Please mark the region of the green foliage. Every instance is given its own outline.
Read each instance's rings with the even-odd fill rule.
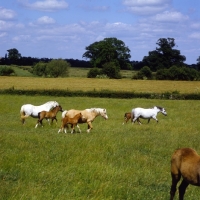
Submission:
[[[70,65],[67,61],[60,59],[55,59],[51,60],[47,65],[46,70],[47,75],[51,76],[49,77],[55,77],[53,78],[60,77],[58,76],[64,77],[68,75],[68,69],[70,66]]]
[[[33,66],[33,74],[38,75],[36,76],[52,77],[56,78],[57,77],[64,77],[68,76],[70,64],[66,61],[61,59],[54,59],[49,62],[50,63],[40,62],[38,63]]]
[[[95,68],[90,69],[87,75],[88,78],[96,78],[96,76],[101,74],[100,69],[97,68],[97,67],[93,67]]]
[[[129,58],[131,57],[130,55],[130,51],[128,47],[126,47],[124,42],[115,38],[105,38],[104,40],[97,42],[95,42],[87,47],[86,46],[86,51],[83,55],[83,57],[90,59],[91,64],[95,67],[99,67],[101,68],[105,63],[114,62],[118,64],[121,68],[121,69],[125,69],[130,68],[130,64]]]
[[[170,100],[174,99],[178,100],[200,100],[200,93],[180,94],[180,93],[176,91],[159,93],[141,92],[131,92],[117,91],[107,90],[95,91],[97,90],[90,91],[86,91],[78,90],[80,91],[66,90],[53,90],[55,89],[47,90],[43,90],[45,89],[39,90],[22,90],[14,89],[14,86],[8,89],[0,90],[0,94],[20,95],[35,96],[41,96],[64,97],[93,97],[106,98],[127,99],[139,98],[150,99],[165,99]],[[102,77],[104,76],[103,74],[101,78],[106,78],[106,77]]]
[[[179,50],[173,49],[173,48],[175,45],[175,39],[173,38],[160,38],[156,43],[159,47],[155,49],[157,50],[151,51],[149,52],[149,56],[145,56],[143,59],[143,63],[144,61],[149,68],[153,71],[156,71],[160,69],[169,68],[173,66],[174,65],[178,66],[182,66],[185,64],[183,63],[186,59],[185,56],[181,55]]]
[[[9,76],[15,73],[15,71],[10,67],[5,66],[1,66],[0,69],[0,76]]]
[[[105,63],[103,66],[102,70],[102,74],[105,74],[110,78],[116,79],[120,79],[121,77],[120,72],[120,68],[119,66],[114,63],[116,62],[107,62],[109,63]]]
[[[199,80],[200,76],[199,72],[193,68],[183,67],[182,67],[173,66],[168,69],[161,69],[157,71],[156,75],[156,79],[159,80],[185,80],[190,81]]]
[[[21,57],[21,55],[16,48],[11,49],[7,50],[8,52],[8,60],[9,58],[12,64],[16,64],[17,62]]]
[[[47,65],[47,63],[43,62],[39,61],[41,62],[36,63],[33,67],[33,73],[34,75],[46,77],[47,75],[46,69]]]
[[[141,69],[137,74],[132,77],[134,79],[152,79],[152,73],[149,67],[147,66],[145,66],[142,68]]]

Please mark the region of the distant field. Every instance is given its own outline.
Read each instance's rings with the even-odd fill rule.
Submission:
[[[153,93],[172,92],[176,91],[182,93],[200,93],[200,81],[166,81],[146,80],[142,80],[120,79],[96,79],[98,78],[93,79],[81,77],[57,78],[49,78],[27,77],[0,77],[0,89],[7,89],[11,88],[20,89],[57,89],[77,91],[78,90],[86,91],[99,90],[125,91],[136,92],[148,92]]]

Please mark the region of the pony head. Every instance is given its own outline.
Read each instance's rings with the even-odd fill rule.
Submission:
[[[93,111],[92,110],[98,113],[100,114],[98,115],[101,115],[104,119],[108,119],[107,112],[105,108],[92,108],[89,110]]]
[[[100,115],[105,119],[108,119],[108,117],[106,109],[103,108],[102,110],[100,107],[99,111]]]
[[[166,111],[163,107],[155,106],[157,108],[161,111],[158,112],[160,112],[164,115],[167,116],[167,112]]]

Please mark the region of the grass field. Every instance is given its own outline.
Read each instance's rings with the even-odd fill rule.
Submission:
[[[142,92],[156,93],[169,92],[192,93],[200,93],[200,81],[167,81],[145,80],[117,79],[95,79],[74,77],[64,78],[48,78],[26,77],[0,77],[0,89],[7,89],[11,88],[18,89],[58,89],[75,91],[76,90],[88,91],[97,90],[106,90],[119,91]]]
[[[168,200],[171,181],[170,172],[170,159],[171,155],[176,148],[183,147],[191,147],[195,149],[200,153],[199,138],[200,123],[199,122],[200,115],[199,110],[200,106],[198,101],[186,101],[134,99],[117,99],[72,97],[22,96],[2,95],[0,97],[1,122],[0,145],[1,156],[0,159],[0,199],[7,200],[22,200],[33,199],[41,200],[45,199],[52,200],[84,200],[88,199],[95,200],[130,200],[134,199],[141,200]],[[106,107],[109,119],[105,120],[98,116],[93,123],[94,128],[90,134],[86,133],[87,128],[86,124],[81,124],[82,135],[78,133],[72,134],[57,134],[60,125],[61,113],[58,114],[58,125],[54,123],[51,127],[44,120],[44,127],[33,128],[37,120],[32,118],[28,118],[24,126],[20,123],[19,116],[19,111],[22,104],[29,103],[39,105],[50,100],[56,100],[67,110],[72,108],[81,109],[93,107]],[[142,125],[128,123],[127,125],[122,125],[124,113],[131,110],[134,107],[151,107],[154,105],[158,105],[166,108],[168,116],[158,115],[159,124],[152,120],[148,125],[146,120],[142,120]],[[197,200],[200,195],[199,187],[189,186],[186,192],[185,198],[191,200]],[[175,199],[179,199],[177,193]]]

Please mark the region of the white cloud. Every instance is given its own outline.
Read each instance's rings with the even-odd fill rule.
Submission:
[[[40,18],[37,20],[38,25],[39,24],[54,24],[55,22],[55,20],[54,19],[47,16],[44,16]]]
[[[192,23],[191,26],[191,28],[198,29],[200,29],[200,23]]]
[[[198,32],[190,34],[190,36],[188,37],[195,39],[200,39],[200,33]]]
[[[157,14],[154,18],[154,20],[162,22],[177,22],[184,21],[189,19],[189,17],[184,15],[179,12],[174,12],[166,11],[160,14]]]
[[[6,32],[2,32],[1,34],[0,32],[0,37],[3,37],[7,35],[7,33]]]
[[[34,3],[24,2],[21,1],[21,4],[25,7],[29,9],[44,11],[51,12],[59,10],[67,9],[68,8],[68,4],[63,0],[45,0],[43,1],[37,1]]]
[[[14,11],[9,9],[7,9],[0,7],[0,19],[7,20],[9,20],[14,19],[14,18],[16,15]]]
[[[169,2],[170,4],[171,0],[124,0],[123,3],[127,8],[128,11],[134,14],[141,15],[149,15],[153,14],[158,13],[164,10],[168,7],[169,7]]]
[[[170,0],[125,0],[123,1],[124,5],[131,6],[155,6],[169,3],[172,1]]]
[[[101,12],[104,11],[102,12],[107,11],[109,10],[109,6],[92,6],[84,5],[80,5],[79,7],[86,11],[96,11]]]

